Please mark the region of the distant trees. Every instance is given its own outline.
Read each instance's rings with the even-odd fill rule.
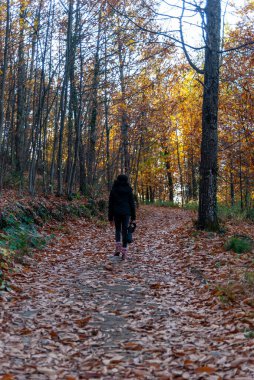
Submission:
[[[226,35],[223,60],[220,44],[220,0],[207,0],[206,6],[202,3],[183,2],[178,15],[180,29],[178,35],[163,30],[164,26],[155,21],[157,17],[153,2],[96,0],[45,1],[37,0],[7,0],[0,10],[0,189],[13,187],[28,191],[33,195],[37,192],[64,194],[70,197],[77,192],[97,197],[111,187],[114,177],[121,172],[129,174],[135,191],[145,202],[160,199],[181,203],[196,202],[199,194],[199,227],[218,229],[216,194],[218,187],[220,200],[235,206],[239,201],[242,208],[253,207],[253,121],[252,71],[253,55],[253,5],[249,1],[242,13],[241,24]],[[193,11],[201,15],[201,25],[204,29],[204,56],[196,49],[197,55],[193,55],[184,33],[185,13]],[[218,93],[221,99],[219,106],[219,142],[217,136]],[[183,47],[189,62],[184,61],[178,47]],[[221,84],[219,85],[219,65],[221,65]],[[243,47],[233,50],[237,44]]]

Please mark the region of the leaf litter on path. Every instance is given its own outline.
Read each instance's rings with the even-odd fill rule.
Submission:
[[[123,261],[113,256],[114,243],[112,229],[107,226],[92,224],[82,219],[67,222],[66,227],[43,252],[38,252],[25,268],[29,269],[13,277],[14,291],[9,300],[2,305],[2,321],[0,331],[0,380],[15,379],[61,379],[65,380],[78,379],[213,379],[254,379],[254,364],[253,339],[246,339],[245,329],[252,328],[253,309],[245,302],[222,304],[213,286],[214,281],[222,282],[238,271],[239,262],[223,249],[223,236],[204,233],[193,234],[192,221],[193,214],[182,210],[150,207],[142,207],[134,242],[130,247],[129,260]],[[219,256],[226,263],[221,267],[215,266]],[[240,262],[241,267],[246,264],[247,257]]]

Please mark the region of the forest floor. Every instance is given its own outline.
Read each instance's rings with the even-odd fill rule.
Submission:
[[[55,236],[44,250],[36,252],[22,267],[18,266],[12,276],[12,291],[2,301],[0,315],[0,380],[47,379],[75,380],[80,379],[158,379],[162,380],[179,379],[254,379],[254,337],[253,284],[245,274],[254,272],[253,253],[238,255],[230,251],[225,251],[224,244],[227,238],[240,228],[236,222],[228,223],[226,235],[195,231],[193,224],[194,214],[188,211],[147,206],[139,209],[138,226],[134,241],[129,250],[129,259],[124,261],[112,255],[114,247],[112,228],[105,223],[82,219],[75,219],[67,222],[44,225],[44,233],[52,233],[52,228]],[[254,233],[253,225],[241,223],[241,233],[250,235]]]

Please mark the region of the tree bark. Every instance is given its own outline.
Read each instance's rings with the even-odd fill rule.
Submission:
[[[206,13],[206,39],[204,75],[203,106],[202,111],[202,138],[201,151],[200,174],[199,201],[198,227],[202,229],[219,230],[219,226],[217,214],[217,177],[218,169],[217,165],[218,135],[217,125],[218,119],[218,99],[219,79],[220,37],[221,15],[221,0],[207,0],[205,11]]]
[[[68,13],[68,22],[67,31],[66,46],[65,63],[64,76],[61,94],[60,99],[60,118],[59,141],[58,151],[57,170],[57,195],[59,196],[63,195],[63,143],[65,123],[66,114],[67,106],[68,90],[69,76],[70,54],[72,38],[73,13],[73,1],[75,0],[70,0],[69,4]]]
[[[23,186],[23,167],[24,161],[23,157],[24,149],[24,139],[25,117],[25,72],[24,49],[24,30],[25,16],[26,10],[22,1],[20,7],[19,19],[20,25],[19,36],[18,59],[17,85],[17,115],[16,132],[15,139],[16,161],[16,170],[19,176],[20,180],[20,190]]]
[[[166,159],[165,165],[167,173],[167,177],[169,196],[169,201],[173,203],[174,201],[174,193],[173,178],[172,174],[170,161],[168,156],[169,156],[168,148],[167,150],[166,148],[164,152]]]
[[[6,81],[6,77],[8,65],[8,53],[10,29],[10,0],[6,0],[6,23],[5,34],[4,51],[4,55],[3,64],[1,69],[0,92],[0,151],[2,154],[2,136],[3,132],[4,112],[4,100]]]
[[[70,66],[70,97],[74,118],[75,129],[76,137],[75,135],[74,156],[72,162],[69,180],[68,181],[68,196],[71,197],[73,188],[76,171],[77,162],[79,151],[80,142],[81,118],[81,103],[80,98],[78,102],[77,88],[75,79],[75,65],[76,51],[78,44],[79,39],[80,41],[80,27],[79,29],[80,21],[80,4],[79,0],[77,2],[76,12],[75,29],[71,47]]]
[[[121,129],[121,172],[129,176],[130,170],[130,165],[129,148],[128,129],[129,131],[128,119],[126,109],[127,108],[126,103],[126,93],[125,84],[124,69],[124,65],[123,48],[120,33],[118,33],[118,47],[119,67],[120,81],[122,102]]]
[[[101,25],[101,10],[100,10],[98,22],[98,29],[97,42],[94,63],[94,70],[92,88],[92,95],[91,110],[90,123],[89,146],[88,158],[87,169],[87,178],[88,184],[91,188],[93,186],[95,177],[95,171],[96,151],[96,147],[97,135],[96,126],[98,110],[98,90],[100,70],[100,64],[99,53],[100,47]]]

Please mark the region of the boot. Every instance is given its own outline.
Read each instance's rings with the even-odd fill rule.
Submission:
[[[121,242],[116,242],[116,244],[114,256],[119,256],[121,252]]]
[[[125,260],[127,257],[127,247],[122,247],[121,254],[122,252],[122,260]]]

